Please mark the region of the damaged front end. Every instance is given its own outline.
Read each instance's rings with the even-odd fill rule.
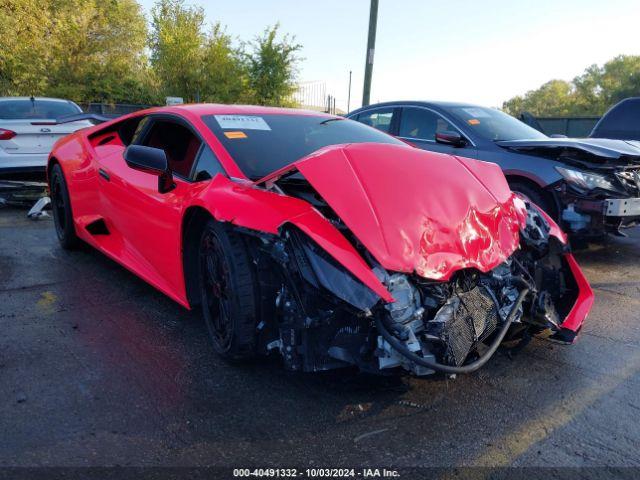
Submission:
[[[565,180],[551,187],[562,205],[560,218],[570,231],[588,236],[601,234],[604,232],[623,235],[622,230],[637,226],[640,222],[640,166],[625,166],[617,168],[591,168],[587,171],[583,169],[555,167]]]
[[[391,373],[401,369],[420,376],[437,372],[466,373],[479,369],[505,340],[512,345],[524,345],[534,336],[544,336],[565,343],[573,342],[590,307],[592,295],[562,240],[550,234],[551,228],[546,218],[533,205],[527,205],[527,218],[521,231],[521,245],[506,261],[486,273],[473,269],[458,270],[448,281],[435,281],[413,274],[389,272],[377,265],[372,268],[393,297],[394,302],[385,302],[334,260],[303,233],[290,227],[263,251],[278,264],[281,273],[276,302],[277,323],[265,345],[266,349],[279,351],[288,370],[317,371],[349,366],[373,373]]]
[[[441,228],[439,235],[423,225],[422,231],[403,229],[405,260],[411,253],[415,267],[399,270],[403,263],[387,259],[385,266],[380,259],[391,247],[374,256],[377,246],[388,244],[393,230],[377,244],[379,237],[367,236],[364,230],[356,230],[363,216],[347,210],[357,201],[341,204],[339,200],[324,201],[329,192],[311,169],[303,166],[297,170],[314,180],[312,182],[293,171],[269,180],[269,188],[283,195],[305,200],[344,237],[365,262],[389,295],[385,298],[354,274],[300,229],[290,224],[283,225],[278,235],[261,235],[256,262],[272,275],[269,280],[275,299],[274,321],[263,333],[263,349],[280,353],[288,370],[315,371],[352,366],[368,372],[387,374],[403,370],[421,376],[436,372],[465,373],[473,371],[485,364],[504,341],[513,346],[526,344],[533,336],[543,336],[565,343],[573,342],[591,306],[593,294],[568,249],[565,236],[546,214],[512,194],[492,177],[484,176],[482,169],[494,168],[469,164],[464,168],[476,169],[472,178],[483,177],[482,189],[492,182],[497,196],[505,199],[495,208],[496,198],[484,200],[477,191],[471,193],[475,202],[493,212],[492,216],[464,213],[474,204],[461,202],[449,215],[450,228]],[[378,221],[384,221],[384,212],[375,199],[368,198]],[[435,205],[438,192],[434,190],[432,199],[419,208],[422,214]],[[358,179],[369,193],[366,174],[359,174]],[[349,159],[357,172],[359,166],[353,156]],[[415,244],[422,245],[418,252],[410,247]]]
[[[547,190],[555,200],[559,219],[569,232],[583,236],[600,236],[604,233],[623,235],[622,230],[640,224],[640,151],[636,145],[624,141],[599,139],[546,139],[534,140],[498,141],[497,145],[510,150],[559,162],[554,168],[561,179],[549,186]]]

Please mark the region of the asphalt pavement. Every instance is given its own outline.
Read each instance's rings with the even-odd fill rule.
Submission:
[[[117,466],[331,467],[352,466],[399,467],[526,466],[531,467],[640,466],[640,231],[632,232],[630,238],[611,238],[576,254],[596,293],[596,302],[576,344],[568,347],[537,339],[512,359],[500,351],[480,372],[452,379],[380,378],[345,371],[316,374],[285,373],[276,359],[240,366],[230,365],[216,357],[209,346],[205,327],[198,313],[186,311],[123,268],[90,248],[68,253],[58,246],[51,219],[28,220],[25,210],[0,208],[0,466]]]

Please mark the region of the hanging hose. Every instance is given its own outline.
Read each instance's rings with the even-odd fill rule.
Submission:
[[[385,340],[401,355],[416,364],[437,371],[454,374],[461,373],[470,373],[482,367],[493,355],[504,338],[520,307],[525,298],[530,291],[529,287],[525,287],[519,294],[499,333],[485,353],[475,361],[469,364],[457,367],[443,364],[421,357],[408,349],[404,343],[390,333],[380,316],[376,316],[376,327]]]

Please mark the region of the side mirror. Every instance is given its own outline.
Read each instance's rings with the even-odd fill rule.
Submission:
[[[136,145],[130,145],[125,149],[124,158],[128,166],[133,169],[158,176],[158,189],[159,193],[166,193],[174,189],[176,185],[173,181],[173,177],[168,165],[168,161],[164,150],[146,146]]]
[[[449,145],[455,147],[462,147],[466,145],[466,141],[458,132],[450,131],[441,131],[435,133],[435,141],[442,144]]]

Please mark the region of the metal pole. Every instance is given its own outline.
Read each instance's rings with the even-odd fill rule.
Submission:
[[[374,58],[375,45],[377,22],[378,4],[378,0],[371,0],[369,25],[367,47],[365,69],[365,73],[362,105],[365,106],[369,105],[370,101],[370,96],[372,73]]]
[[[352,76],[352,72],[350,69],[349,74],[349,83],[348,92],[347,111],[347,115],[350,111],[350,104],[351,90]]]

